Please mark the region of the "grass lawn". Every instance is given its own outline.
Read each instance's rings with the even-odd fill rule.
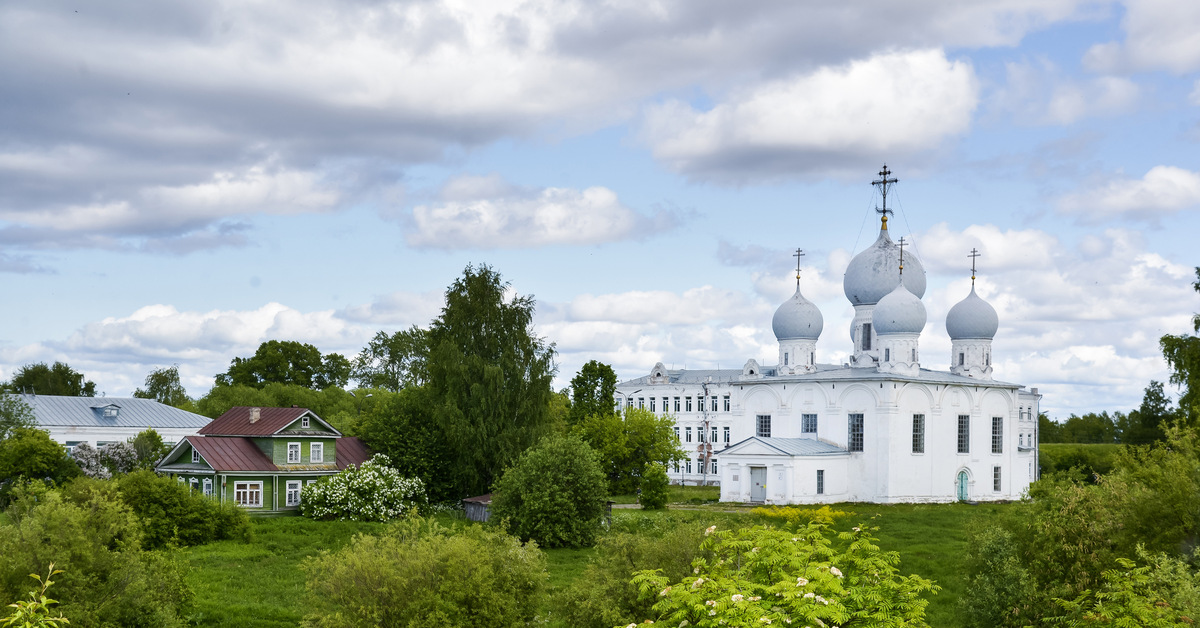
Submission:
[[[720,490],[719,486],[689,486],[669,485],[668,490],[668,504],[696,504],[715,503],[719,500]],[[637,503],[637,496],[633,494],[610,496],[610,500],[618,504],[632,504]]]

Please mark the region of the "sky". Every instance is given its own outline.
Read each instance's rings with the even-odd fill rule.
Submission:
[[[129,396],[152,369],[177,364],[189,394],[201,396],[235,356],[249,356],[265,339],[297,340],[353,357],[375,333],[428,324],[440,312],[443,292],[470,265],[489,264],[520,294],[537,298],[536,332],[556,347],[559,389],[591,358],[611,364],[623,380],[644,375],[659,361],[672,368],[739,368],[749,359],[775,364],[772,312],[795,291],[795,249],[803,248],[801,290],[824,314],[817,361],[841,364],[849,354],[852,309],[841,288],[845,267],[878,233],[878,195],[870,183],[885,162],[899,182],[888,196],[893,239],[904,236],[928,273],[922,367],[947,370],[951,355],[944,314],[970,292],[970,250],[979,249],[977,291],[997,309],[1001,325],[993,344],[995,378],[1038,388],[1051,417],[1136,408],[1149,381],[1169,377],[1157,338],[1189,332],[1200,298],[1194,290],[1200,182],[1200,1],[914,0],[716,2],[711,0],[503,1],[238,0],[185,2],[10,0],[0,4],[0,271],[8,306],[0,309],[0,380],[31,362],[65,360],[110,396]]]

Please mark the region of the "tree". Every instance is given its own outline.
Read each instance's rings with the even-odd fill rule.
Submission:
[[[667,504],[669,481],[666,468],[663,464],[655,463],[647,466],[642,479],[641,486],[640,501],[643,509],[656,510],[665,508]]]
[[[178,364],[153,370],[145,379],[146,390],[139,388],[132,395],[137,398],[153,399],[163,404],[179,408],[191,407],[192,402],[180,380]]]
[[[438,450],[446,457],[457,497],[486,493],[499,471],[512,464],[519,455],[549,431],[550,419],[551,381],[555,372],[554,347],[533,333],[534,297],[508,294],[511,286],[485,264],[477,268],[469,265],[445,293],[446,304],[429,329],[428,390],[432,404],[432,422],[425,429],[434,430],[443,444]]]
[[[645,409],[626,408],[622,414],[606,413],[589,415],[574,427],[572,431],[580,435],[596,452],[607,477],[609,489],[613,494],[630,494],[637,490],[647,467],[653,464],[659,464],[665,467],[676,461],[686,459],[674,431],[674,422],[670,417],[657,415]]]
[[[36,421],[31,408],[18,395],[10,394],[0,394],[0,443],[12,436],[16,430],[23,428],[31,428],[36,427]]]
[[[1038,439],[1039,443],[1058,443],[1063,442],[1062,437],[1062,424],[1052,420],[1044,413],[1039,413],[1038,420]]]
[[[1182,388],[1184,392],[1179,400],[1180,412],[1190,421],[1194,421],[1200,410],[1196,406],[1200,399],[1200,337],[1185,334],[1181,335],[1165,335],[1160,338],[1160,347],[1171,371],[1170,382]],[[1200,267],[1195,267],[1196,279],[1192,285],[1194,290],[1200,293]],[[1200,332],[1200,313],[1193,315],[1193,332]]]
[[[1141,406],[1127,414],[1118,424],[1122,444],[1141,445],[1162,441],[1164,437],[1164,426],[1178,416],[1177,410],[1171,407],[1171,401],[1165,393],[1163,383],[1152,380],[1145,390]]]
[[[196,412],[214,419],[234,406],[261,407],[286,407],[295,406],[310,409],[323,419],[329,419],[341,413],[355,413],[357,408],[356,399],[347,392],[339,388],[329,388],[318,390],[294,384],[269,383],[261,387],[255,387],[243,385],[214,386],[207,394],[196,401]]]
[[[219,386],[241,385],[262,388],[270,383],[291,384],[319,390],[330,387],[344,387],[348,380],[350,369],[349,361],[339,354],[329,354],[323,357],[315,346],[295,341],[270,340],[262,343],[251,358],[234,357],[228,371],[217,375],[215,383]]]
[[[506,521],[511,531],[522,539],[531,539],[544,547],[587,547],[593,544],[600,527],[607,499],[604,475],[592,449],[576,436],[556,434],[545,437],[540,443],[523,454],[513,467],[507,469],[494,487],[491,517],[498,521]]]
[[[378,332],[353,361],[350,376],[363,387],[376,388],[398,391],[404,388],[422,384],[425,378],[425,364],[429,351],[428,332],[414,325],[410,329],[398,331],[391,335],[383,331]]]
[[[10,438],[0,442],[0,479],[22,477],[28,479],[37,479],[48,478],[59,484],[80,474],[79,469],[62,445],[52,440],[46,431],[34,428],[18,428]]]
[[[151,427],[137,434],[132,440],[131,443],[136,455],[139,467],[152,470],[155,465],[169,450],[165,445],[160,435]]]
[[[9,385],[16,392],[27,392],[45,395],[78,396],[93,397],[97,394],[95,382],[86,381],[83,374],[74,370],[66,363],[56,361],[52,366],[42,363],[29,364],[19,368]]]
[[[579,371],[571,381],[571,404],[568,418],[570,425],[576,425],[591,415],[609,415],[614,413],[614,400],[617,377],[611,366],[591,359]]]

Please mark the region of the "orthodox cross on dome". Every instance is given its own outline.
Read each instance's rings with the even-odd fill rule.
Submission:
[[[883,201],[883,205],[882,209],[876,208],[876,212],[882,216],[882,229],[886,231],[887,227],[888,214],[893,212],[886,207],[886,198],[891,185],[899,181],[897,178],[888,178],[892,173],[887,167],[885,163],[879,173],[880,179],[873,181],[872,185],[879,187]]]
[[[972,277],[971,275],[972,283],[972,288],[974,288],[976,276],[976,258],[981,255],[974,247],[971,252],[968,256],[972,259]]]
[[[907,244],[904,237],[901,237],[898,243],[900,252],[899,261],[899,272],[902,279],[903,272],[903,254],[905,245]]]
[[[798,291],[800,286],[801,268],[801,259],[805,254],[801,248],[797,248],[793,254],[793,257],[796,257],[797,261],[796,272],[796,279],[797,289]]]

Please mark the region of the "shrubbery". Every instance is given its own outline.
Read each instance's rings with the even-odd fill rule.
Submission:
[[[186,485],[167,477],[161,477],[148,470],[140,470],[119,477],[116,482],[122,499],[139,519],[142,525],[144,546],[153,549],[174,545],[196,545],[222,539],[245,538],[249,533],[249,517],[243,509],[231,503],[222,504],[191,489]],[[83,490],[88,484],[80,479],[67,488],[68,493]]]
[[[304,566],[314,613],[307,618],[305,625],[322,628],[373,626],[448,628],[460,626],[516,627],[530,624],[540,603],[546,581],[545,558],[533,543],[523,545],[513,537],[476,525],[455,531],[444,528],[432,521],[413,519],[395,524],[384,536],[359,536],[345,548],[309,559]]]
[[[641,479],[641,486],[640,503],[644,509],[656,510],[665,508],[668,501],[669,478],[664,465],[655,463],[647,466]]]
[[[376,454],[358,467],[351,465],[339,474],[325,478],[303,488],[300,512],[305,516],[319,520],[344,519],[355,521],[387,521],[416,514],[421,507],[428,504],[423,482],[418,478],[407,478],[391,467],[389,458],[382,454]]]
[[[1086,481],[1094,483],[1097,477],[1109,474],[1114,469],[1119,454],[1124,446],[1115,444],[1088,444],[1058,443],[1060,444],[1039,444],[1039,464],[1042,476],[1074,470]]]
[[[576,435],[550,435],[523,454],[514,466],[508,469],[494,487],[490,518],[495,521],[506,521],[512,532],[521,538],[534,540],[544,547],[580,547],[592,545],[599,531],[607,500],[605,476],[592,449]]]

